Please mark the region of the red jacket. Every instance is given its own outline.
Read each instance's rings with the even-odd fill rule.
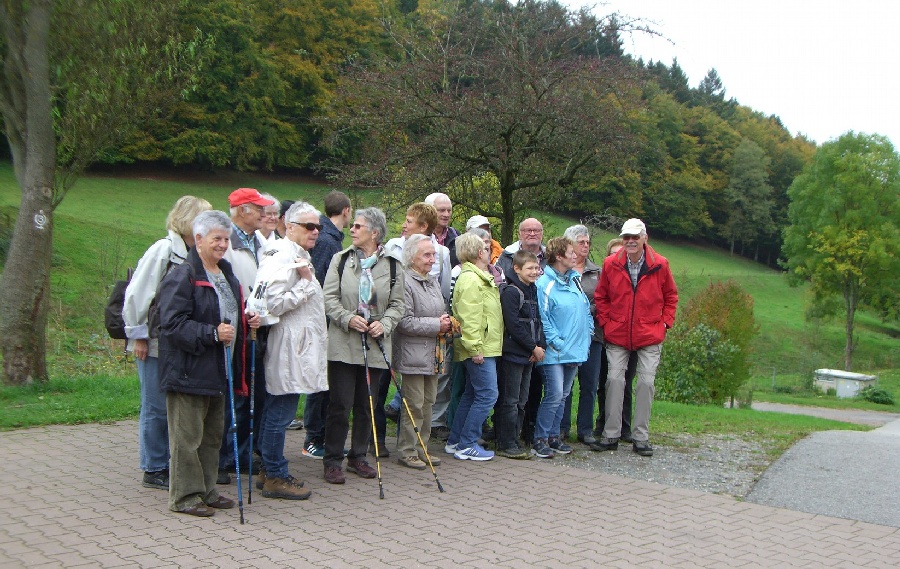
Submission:
[[[635,289],[632,285],[627,266],[627,257],[624,249],[605,259],[595,294],[597,324],[603,329],[605,341],[630,350],[635,350],[664,342],[667,328],[673,327],[678,299],[677,289],[667,260],[652,249],[649,245],[645,245],[644,261]]]

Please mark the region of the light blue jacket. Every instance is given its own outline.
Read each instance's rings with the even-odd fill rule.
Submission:
[[[560,276],[552,266],[547,265],[542,276],[537,280],[538,304],[546,338],[547,346],[544,360],[537,365],[573,363],[579,364],[587,360],[594,325],[590,312],[589,300],[581,288],[580,277],[573,269]]]

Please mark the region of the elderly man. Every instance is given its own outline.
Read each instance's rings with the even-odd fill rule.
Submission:
[[[455,240],[461,233],[450,225],[453,207],[449,196],[443,193],[431,193],[423,201],[427,204],[432,205],[436,210],[438,214],[438,222],[434,230],[433,234],[437,243],[448,248],[450,252],[450,260],[451,266],[455,266],[459,264],[455,251]]]
[[[540,221],[534,218],[526,218],[520,223],[518,228],[519,240],[505,248],[497,261],[496,265],[503,270],[505,274],[509,275],[513,273],[513,255],[520,249],[534,253],[538,258],[539,263],[542,269],[546,264],[544,253],[545,249],[543,242],[543,227]]]
[[[255,283],[258,266],[266,246],[257,232],[263,225],[265,208],[275,205],[274,200],[265,197],[253,188],[240,188],[228,195],[232,228],[228,249],[223,257],[229,262],[246,298]],[[247,382],[235,383],[235,413],[239,445],[239,457],[242,471],[251,467],[251,450],[249,444],[250,423],[249,372]],[[264,367],[263,363],[265,340],[268,326],[260,326],[256,344],[256,365],[254,414],[257,419],[261,417],[266,396]],[[235,468],[229,410],[226,414],[223,440],[220,450],[218,483],[225,484],[230,482],[229,472]],[[249,370],[250,354],[246,353],[245,359]],[[237,354],[241,354],[242,348],[236,347]]]
[[[647,243],[648,237],[645,224],[638,218],[625,221],[620,234],[625,244],[621,251],[606,258],[595,293],[596,315],[598,325],[603,329],[608,363],[605,410],[606,418],[602,438],[590,448],[597,450],[616,450],[621,435],[622,413],[625,377],[630,355],[635,352],[637,359],[637,385],[635,391],[635,407],[632,427],[633,451],[642,456],[652,456],[653,450],[649,440],[649,422],[653,400],[655,375],[661,357],[661,347],[667,332],[673,325],[678,301],[677,289],[667,260],[652,249]]]

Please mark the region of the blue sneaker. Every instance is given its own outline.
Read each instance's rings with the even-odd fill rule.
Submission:
[[[451,444],[447,443],[444,448],[444,452],[447,454],[454,454],[459,450],[458,447],[458,443]]]
[[[484,461],[491,460],[494,456],[494,452],[486,450],[476,443],[475,445],[469,448],[459,450],[454,454],[455,458],[462,460]]]

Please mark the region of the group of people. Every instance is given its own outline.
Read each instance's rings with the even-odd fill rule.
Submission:
[[[366,479],[381,475],[366,459],[368,453],[387,458],[386,416],[398,420],[397,462],[418,471],[440,465],[441,459],[424,448],[431,436],[446,440],[444,451],[461,460],[485,461],[495,456],[483,439],[493,439],[497,455],[515,459],[548,458],[573,451],[567,440],[571,427],[571,394],[576,375],[581,388],[576,421],[577,439],[593,450],[613,450],[624,440],[641,456],[653,455],[648,429],[654,378],[667,328],[673,325],[678,296],[668,262],[648,245],[644,222],[631,218],[622,227],[620,238],[610,241],[601,267],[591,260],[591,234],[579,224],[544,243],[541,221],[530,217],[519,224],[519,240],[504,249],[492,236],[489,219],[473,215],[462,234],[451,226],[452,201],[440,192],[408,207],[400,236],[388,241],[385,214],[376,207],[353,212],[349,197],[336,190],[324,197],[324,214],[305,201],[283,202],[250,188],[240,188],[229,195],[230,216],[198,198],[186,196],[177,201],[167,220],[168,236],[152,245],[139,262],[126,293],[123,315],[141,383],[140,458],[144,486],[168,489],[170,510],[205,517],[236,502],[219,494],[216,485],[230,482],[230,472],[253,472],[264,497],[301,500],[312,495],[307,482],[291,476],[285,456],[285,433],[295,421],[301,395],[305,395],[303,456],[323,461],[325,482],[343,485],[346,470]],[[631,378],[636,377],[634,417],[631,421]],[[396,398],[385,405],[391,381],[398,387]],[[352,245],[342,247],[347,228]]]

